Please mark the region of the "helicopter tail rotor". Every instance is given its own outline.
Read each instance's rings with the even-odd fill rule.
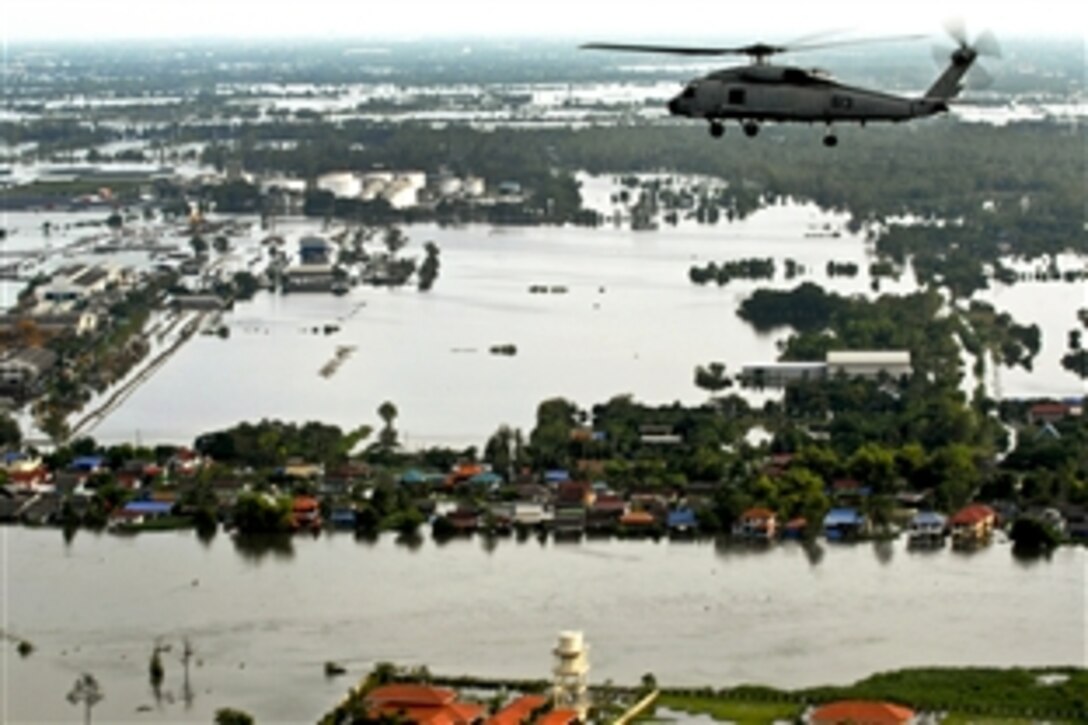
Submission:
[[[975,62],[978,57],[1001,58],[1001,49],[994,34],[988,30],[982,32],[975,38],[974,43],[970,42],[965,23],[962,19],[954,18],[945,22],[945,30],[956,43],[957,47],[952,49],[938,46],[934,48],[934,57],[942,66],[950,63],[943,74],[927,93],[927,97],[950,99],[956,96],[964,86],[973,90],[983,90],[992,86],[994,78],[985,68]],[[959,82],[966,75],[966,83]]]

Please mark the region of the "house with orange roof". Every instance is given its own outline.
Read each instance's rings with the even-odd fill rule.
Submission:
[[[320,529],[322,522],[320,511],[320,504],[317,499],[309,496],[296,496],[292,504],[291,525],[294,530],[315,530]]]
[[[777,519],[775,512],[765,507],[754,507],[745,511],[740,517],[734,530],[734,534],[743,538],[760,541],[768,541],[774,538],[778,528]]]
[[[916,722],[916,713],[908,708],[890,703],[875,701],[849,700],[829,703],[813,710],[808,717],[809,725],[907,725]]]
[[[549,707],[549,700],[541,695],[530,694],[518,697],[485,721],[485,725],[521,725],[532,722],[537,714]]]
[[[959,510],[949,521],[954,545],[973,545],[985,542],[990,536],[996,525],[996,512],[989,506],[982,504],[971,504]]]
[[[481,704],[458,702],[456,693],[451,690],[415,684],[399,684],[395,683],[376,688],[367,695],[364,701],[367,709],[368,716],[372,718],[387,717],[401,718],[420,725],[469,725],[483,719],[485,709]]]

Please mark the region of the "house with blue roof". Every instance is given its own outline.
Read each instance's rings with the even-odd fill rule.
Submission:
[[[698,521],[694,510],[687,507],[683,507],[672,510],[668,514],[666,520],[666,525],[670,536],[694,535],[698,528]]]
[[[104,458],[101,456],[80,456],[73,459],[69,467],[71,470],[86,473],[94,473],[104,466]]]
[[[502,476],[491,471],[485,471],[475,475],[469,479],[469,484],[474,487],[478,488],[493,489],[498,488],[503,482]]]
[[[551,470],[547,470],[544,475],[544,481],[548,484],[556,484],[570,480],[570,472],[564,469],[553,469]]]
[[[938,512],[930,511],[923,511],[915,514],[908,527],[908,542],[913,545],[942,544],[947,531],[947,518]]]
[[[842,507],[831,509],[824,518],[823,524],[824,536],[829,541],[839,541],[852,540],[868,535],[870,526],[868,519],[864,514],[853,508]]]

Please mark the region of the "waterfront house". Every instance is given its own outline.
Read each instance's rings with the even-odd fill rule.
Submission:
[[[666,521],[666,523],[670,536],[683,536],[694,535],[698,528],[698,522],[696,514],[693,509],[686,507],[681,507],[669,512]]]
[[[455,510],[447,514],[445,518],[452,530],[458,533],[470,534],[475,531],[479,526],[480,515],[476,510],[465,507],[460,507]]]
[[[743,538],[760,541],[770,541],[775,537],[777,530],[777,518],[775,513],[766,507],[755,507],[747,510],[743,513],[734,528],[734,535]]]
[[[552,528],[555,536],[560,537],[580,538],[586,528],[586,509],[582,506],[567,506],[555,508],[552,523]]]
[[[809,725],[909,725],[916,722],[916,714],[908,708],[895,704],[877,701],[848,700],[829,703],[816,708],[808,715]]]
[[[597,494],[587,513],[587,527],[597,530],[612,530],[618,525],[620,519],[626,511],[627,507],[626,503],[620,495],[608,492],[602,492]]]
[[[425,685],[393,683],[376,688],[367,694],[364,701],[368,717],[375,720],[405,721],[423,725],[469,725],[482,720],[486,709],[479,704],[459,702],[455,691]]]
[[[908,540],[911,545],[943,544],[947,526],[947,518],[942,514],[931,511],[924,511],[916,514],[912,517],[908,529]]]
[[[152,520],[165,518],[172,514],[174,507],[173,502],[151,501],[131,501],[121,509],[113,513],[110,518],[110,526],[120,528],[127,526],[138,526]]]
[[[596,497],[591,485],[587,482],[564,481],[558,484],[555,491],[555,507],[576,506],[588,507],[592,505]]]
[[[839,541],[857,539],[869,533],[869,522],[866,516],[853,508],[832,508],[826,515],[823,522],[824,537],[829,541]]]
[[[987,541],[995,528],[997,516],[993,508],[983,504],[971,504],[961,509],[953,515],[949,522],[953,543],[957,545],[977,545]]]
[[[621,533],[628,535],[639,535],[656,534],[660,532],[660,521],[654,514],[649,511],[643,510],[632,510],[624,514],[619,521],[620,529]]]
[[[320,512],[320,503],[316,498],[308,496],[296,496],[292,503],[291,526],[292,530],[304,530],[317,531],[322,525],[322,520]]]

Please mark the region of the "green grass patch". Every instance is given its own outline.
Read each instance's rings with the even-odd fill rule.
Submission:
[[[1032,725],[1037,721],[1032,719],[1018,718],[1002,718],[972,715],[954,712],[949,714],[941,721],[941,725]],[[1071,725],[1075,721],[1055,720],[1046,720],[1051,725]]]
[[[691,714],[704,714],[717,720],[737,722],[741,725],[765,725],[780,720],[794,720],[802,711],[802,705],[790,703],[754,702],[734,700],[726,698],[687,696],[662,694],[655,703],[655,707],[666,708]]]

